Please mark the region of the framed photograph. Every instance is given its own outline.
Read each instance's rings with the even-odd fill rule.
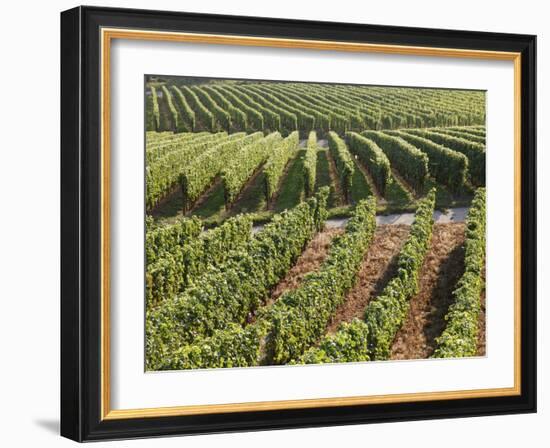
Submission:
[[[61,214],[62,227],[61,434],[78,441],[536,412],[536,343],[535,36],[88,7],[79,7],[61,13]]]

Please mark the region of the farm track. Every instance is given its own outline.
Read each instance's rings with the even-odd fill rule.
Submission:
[[[435,339],[441,334],[446,324],[444,317],[452,301],[452,292],[464,270],[464,233],[465,225],[461,223],[435,224],[429,250],[423,264],[419,277],[419,293],[410,299],[410,307],[408,315],[402,327],[396,335],[391,351],[391,359],[395,360],[410,359],[425,359],[431,356],[436,347]]]
[[[327,333],[332,334],[336,332],[340,324],[344,322],[350,322],[355,318],[363,318],[365,309],[372,297],[376,297],[383,289],[395,272],[396,257],[408,235],[410,227],[406,225],[382,225],[377,227],[371,244],[366,253],[356,278],[356,283],[348,293],[343,304],[337,310],[327,329]]]

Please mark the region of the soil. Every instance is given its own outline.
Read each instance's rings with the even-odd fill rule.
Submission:
[[[318,270],[325,259],[327,255],[333,238],[337,235],[343,233],[343,229],[331,228],[318,233],[308,245],[298,259],[296,263],[279,283],[272,292],[270,299],[268,303],[272,303],[278,299],[285,291],[297,288],[301,283],[305,275],[310,272]]]
[[[367,305],[372,297],[376,297],[383,289],[395,272],[395,265],[396,257],[408,235],[410,227],[405,225],[381,225],[376,228],[373,240],[365,255],[363,262],[357,275],[355,285],[348,293],[343,304],[337,310],[327,329],[328,334],[335,333],[342,322],[350,322],[356,317],[362,319]]]
[[[435,339],[441,334],[446,324],[444,318],[452,301],[452,292],[464,270],[464,223],[435,224],[430,246],[420,273],[419,286],[419,293],[411,299],[409,313],[404,324],[397,334],[391,350],[391,359],[426,359],[432,355],[436,347]]]

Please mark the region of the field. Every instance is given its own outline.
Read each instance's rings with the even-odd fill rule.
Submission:
[[[146,369],[159,370],[473,356],[484,355],[485,171],[485,93],[477,91],[203,79],[149,76],[145,87],[146,143]]]

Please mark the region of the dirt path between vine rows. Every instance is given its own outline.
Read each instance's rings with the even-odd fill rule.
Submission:
[[[366,253],[356,278],[356,283],[348,293],[343,304],[337,310],[327,328],[329,334],[335,333],[342,322],[350,322],[355,318],[363,319],[364,311],[371,298],[377,296],[383,289],[389,280],[395,273],[395,263],[396,257],[409,234],[410,226],[404,225],[380,225],[376,229],[372,242]]]
[[[430,246],[422,267],[419,278],[419,293],[411,298],[409,313],[402,327],[398,332],[392,346],[390,359],[425,359],[430,357],[435,349],[436,345],[435,339],[442,333],[446,323],[444,318],[452,301],[452,292],[464,270],[464,223],[435,224]]]

